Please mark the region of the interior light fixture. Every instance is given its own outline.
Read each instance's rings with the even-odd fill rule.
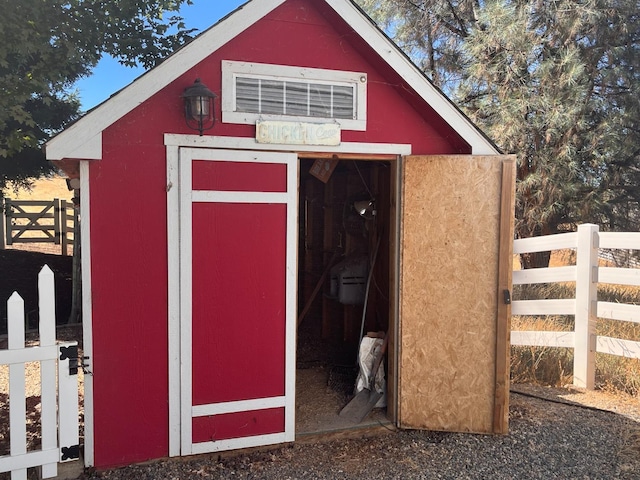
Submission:
[[[366,219],[371,219],[376,216],[375,204],[373,200],[362,200],[354,202],[353,206],[357,213],[362,217]]]

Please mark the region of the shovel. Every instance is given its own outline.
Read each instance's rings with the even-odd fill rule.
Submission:
[[[377,353],[374,361],[368,388],[363,389],[355,395],[351,401],[340,411],[339,416],[355,424],[360,423],[363,419],[367,417],[382,396],[382,393],[377,392],[375,388],[375,377],[386,352],[388,337],[388,332],[384,338],[382,346]]]

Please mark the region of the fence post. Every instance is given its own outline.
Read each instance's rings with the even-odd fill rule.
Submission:
[[[578,226],[576,266],[577,270],[576,287],[575,330],[575,337],[573,382],[575,386],[592,390],[595,383],[596,320],[597,306],[597,286],[598,266],[599,226],[592,224],[584,224]]]
[[[0,250],[5,249],[5,230],[4,226],[5,222],[4,208],[4,197],[3,197],[0,192]]]
[[[56,360],[50,360],[42,360],[40,364],[41,374],[41,446],[43,450],[58,449],[57,427],[56,382]],[[38,299],[40,347],[52,346],[56,344],[55,286],[54,272],[45,264],[38,275]],[[57,476],[57,462],[41,465],[42,478],[49,478]]]
[[[12,230],[11,225],[12,227],[11,218],[12,213],[11,198],[5,198],[5,202],[4,206],[5,206],[4,212],[5,220],[6,232],[5,230],[6,236],[6,245],[12,245]]]
[[[25,363],[15,363],[9,365],[9,415],[10,437],[10,456],[20,456],[27,454],[26,429],[26,409],[25,394],[26,390],[25,369]],[[25,345],[25,325],[24,302],[18,293],[14,292],[7,302],[8,328],[8,350],[23,350]],[[12,470],[11,479],[27,479],[27,468]]]
[[[66,200],[62,199],[60,201],[60,210],[59,214],[60,218],[61,242],[61,252],[63,256],[68,256],[68,247],[69,243],[68,234],[68,222],[67,209],[72,206]]]
[[[60,199],[54,198],[52,202],[53,206],[54,231],[54,243],[57,245],[61,244],[61,226],[60,222],[61,218]]]

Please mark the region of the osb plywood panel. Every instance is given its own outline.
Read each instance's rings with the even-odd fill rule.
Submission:
[[[404,165],[403,215],[401,265],[399,414],[401,427],[451,431],[492,432],[496,366],[496,327],[502,163],[500,157],[444,156],[436,157],[408,157]]]

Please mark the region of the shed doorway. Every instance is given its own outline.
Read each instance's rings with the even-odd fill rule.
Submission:
[[[328,432],[372,427],[391,424],[385,407],[376,408],[360,424],[339,417],[339,412],[353,396],[357,372],[358,350],[362,334],[382,337],[393,325],[389,313],[393,311],[392,276],[391,265],[395,264],[391,250],[395,234],[394,185],[396,162],[392,160],[300,158],[299,169],[298,308],[296,374],[296,436],[301,437]],[[388,365],[386,359],[382,363],[388,390]]]

